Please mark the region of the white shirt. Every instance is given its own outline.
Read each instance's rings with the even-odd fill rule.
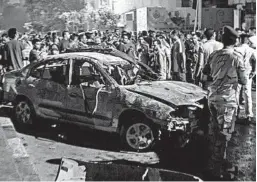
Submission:
[[[256,51],[247,44],[243,44],[240,46],[235,48],[237,51],[241,53],[244,58],[244,64],[247,71],[251,71],[252,70],[252,66],[250,61],[252,56],[255,56],[256,58]]]
[[[215,40],[210,40],[206,41],[203,45],[204,61],[204,65],[206,64],[209,58],[210,54],[211,54],[215,51],[220,50],[224,47],[222,43]]]

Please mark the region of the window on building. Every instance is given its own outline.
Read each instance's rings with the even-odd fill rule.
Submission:
[[[133,21],[134,20],[133,13],[130,13],[126,14],[126,21]]]
[[[101,7],[102,6],[108,5],[108,0],[101,0],[100,3]]]
[[[217,8],[227,8],[228,6],[228,0],[216,0],[216,4]]]
[[[193,3],[193,0],[182,0],[182,7],[192,7]]]
[[[246,7],[245,8],[246,14],[256,14],[256,2],[248,2],[247,4],[246,2]]]

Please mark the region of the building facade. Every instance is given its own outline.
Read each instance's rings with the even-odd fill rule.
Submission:
[[[239,11],[239,22],[240,26],[244,21],[246,23],[246,27],[247,29],[251,27],[256,27],[256,0],[228,0],[228,2],[229,6],[233,7]],[[240,28],[242,27],[237,27]]]
[[[167,9],[174,9],[177,7],[182,7],[182,0],[117,0],[115,1],[114,2],[114,12],[118,14],[122,14],[131,10],[146,7],[164,7]]]
[[[89,4],[92,8],[97,9],[102,8],[100,7],[105,7],[106,9],[106,7],[112,10],[114,10],[114,6],[115,0],[84,0],[85,2],[85,3]]]
[[[150,22],[157,22],[153,24],[156,26],[147,26],[147,29],[163,30],[177,28],[185,30],[192,30],[194,25],[195,17],[195,11],[192,7],[192,0],[186,1],[188,0],[119,0],[114,3],[114,12],[121,15],[121,24],[124,25],[124,29],[128,31],[141,31],[141,25],[146,24],[150,25]],[[137,13],[143,11],[142,7],[143,8],[148,8],[145,13],[147,18],[143,19],[138,19]],[[148,23],[143,23],[145,21]]]

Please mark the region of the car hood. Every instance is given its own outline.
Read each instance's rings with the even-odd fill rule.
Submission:
[[[127,90],[133,92],[150,97],[151,97],[160,101],[163,102],[170,104],[174,106],[189,105],[196,105],[196,102],[202,99],[207,96],[207,92],[202,89],[202,88],[192,84],[183,82],[171,81],[154,81],[152,82],[142,82],[138,84],[124,86]]]

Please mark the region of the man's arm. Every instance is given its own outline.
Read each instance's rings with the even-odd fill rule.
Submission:
[[[245,67],[243,61],[243,57],[241,56],[237,58],[238,60],[237,59],[238,64],[237,69],[238,78],[238,82],[243,85],[246,85],[247,83],[248,78],[247,77]]]
[[[205,75],[210,76],[211,74],[211,69],[210,64],[214,56],[214,53],[212,53],[209,57],[206,64],[205,65],[202,70],[202,73]]]
[[[254,51],[250,59],[251,67],[252,65],[252,70],[250,74],[250,79],[254,77],[256,74],[256,52]]]
[[[197,77],[201,74],[200,73],[204,66],[204,54],[203,49],[201,46],[199,49],[198,62],[196,64],[195,77]]]
[[[170,78],[171,66],[171,52],[167,50],[165,52],[167,59],[168,62],[167,71]]]

